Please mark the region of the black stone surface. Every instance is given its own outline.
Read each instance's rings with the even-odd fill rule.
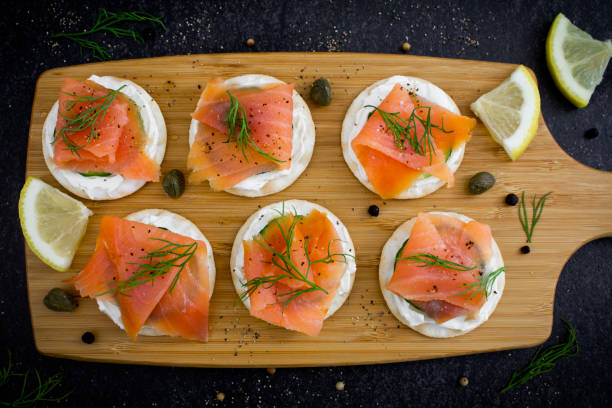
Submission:
[[[523,366],[535,352],[534,348],[419,362],[354,367],[279,369],[271,376],[263,369],[194,369],[85,363],[42,356],[35,350],[30,322],[24,266],[24,246],[17,215],[18,193],[24,181],[26,148],[33,95],[37,77],[48,68],[92,62],[88,52],[81,56],[77,46],[67,41],[50,39],[48,34],[83,30],[93,23],[98,6],[113,11],[145,10],[162,17],[169,29],[165,32],[146,25],[137,26],[147,39],[143,44],[103,35],[96,37],[108,45],[114,59],[137,58],[193,53],[280,51],[339,51],[401,53],[402,42],[411,42],[410,54],[521,63],[533,68],[538,77],[544,118],[559,144],[578,161],[602,170],[612,170],[611,68],[586,109],[575,109],[555,87],[545,64],[545,37],[556,13],[561,12],[598,39],[612,38],[612,2],[563,0],[491,1],[445,1],[337,2],[325,1],[197,2],[103,0],[99,1],[7,2],[0,15],[2,80],[0,171],[4,187],[0,204],[0,252],[4,259],[0,274],[0,362],[5,363],[4,349],[11,349],[17,371],[37,368],[44,378],[62,370],[65,380],[58,391],[75,390],[60,406],[91,407],[250,406],[451,406],[464,407],[517,406],[547,406],[600,407],[612,405],[611,346],[611,273],[612,239],[605,238],[584,245],[567,263],[560,278],[555,299],[553,332],[546,345],[565,340],[566,334],[559,318],[563,316],[575,326],[581,348],[579,356],[561,361],[555,370],[503,395],[498,393],[513,371]],[[597,126],[599,137],[586,140],[584,132]],[[461,375],[470,378],[467,388],[457,384]],[[0,388],[0,400],[10,399],[5,388]],[[334,388],[337,381],[345,382],[344,392]],[[226,395],[223,402],[217,401],[216,394],[221,391]],[[245,46],[248,38],[256,40],[252,49]]]

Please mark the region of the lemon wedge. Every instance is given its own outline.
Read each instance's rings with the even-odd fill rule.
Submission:
[[[612,41],[597,41],[574,25],[560,12],[552,23],[546,42],[546,57],[548,66],[552,76],[558,88],[571,103],[580,108],[585,107],[588,103],[597,85],[601,82],[604,72],[612,54]]]
[[[494,141],[501,145],[512,160],[516,160],[525,150],[536,134],[540,112],[540,97],[537,85],[533,77],[525,67],[520,65],[513,73],[496,88],[483,95],[470,105],[471,109],[485,125]]]
[[[89,217],[93,214],[85,205],[37,178],[28,177],[24,186],[21,191],[19,203],[19,214],[22,230],[27,243],[33,252],[46,264],[59,271],[65,271],[69,268],[79,243],[85,232]]]

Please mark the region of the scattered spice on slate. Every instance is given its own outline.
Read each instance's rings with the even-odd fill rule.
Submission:
[[[156,30],[151,27],[146,27],[142,32],[142,36],[145,41],[150,42],[154,41],[156,37]]]
[[[369,215],[374,216],[372,217],[376,217],[378,216],[380,211],[378,206],[376,205],[371,205],[370,207],[369,205],[368,211]]]
[[[505,199],[506,204],[513,206],[517,204],[519,201],[518,195],[511,193],[507,195]]]
[[[83,333],[82,338],[83,343],[90,344],[92,344],[95,340],[95,335],[91,332],[88,331],[88,332]]]
[[[469,382],[468,378],[464,376],[459,379],[459,382],[460,386],[464,387],[468,386]]]
[[[411,44],[408,42],[404,42],[402,46],[402,50],[405,52],[408,52],[411,48]]]
[[[520,250],[522,254],[526,254],[530,253],[530,247],[527,245],[525,245],[521,247]]]
[[[274,375],[276,372],[276,368],[270,367],[271,368],[267,368],[267,373],[270,375]]]
[[[599,134],[599,132],[597,128],[590,128],[584,133],[584,137],[587,139],[592,139],[596,138]]]
[[[343,381],[340,381],[336,383],[336,389],[339,391],[343,391],[345,387],[345,385]]]
[[[222,401],[225,399],[225,394],[222,392],[218,392],[216,396],[217,400]]]
[[[249,47],[253,47],[255,44],[255,40],[253,38],[249,38],[246,42],[246,45]]]

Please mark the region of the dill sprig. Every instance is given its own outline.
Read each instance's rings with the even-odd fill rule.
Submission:
[[[66,38],[76,42],[79,46],[81,55],[83,55],[83,50],[87,49],[91,50],[94,58],[100,60],[108,60],[112,57],[107,50],[97,42],[84,38],[94,33],[106,31],[115,35],[115,37],[129,37],[141,42],[144,42],[142,35],[134,30],[117,27],[116,25],[125,22],[144,22],[148,21],[160,25],[165,31],[167,28],[160,17],[156,17],[146,12],[141,11],[125,12],[116,13],[107,11],[101,8],[98,13],[97,19],[93,27],[86,31],[73,33],[61,33],[53,34],[50,38]]]
[[[148,260],[146,263],[131,263],[139,266],[135,273],[128,279],[123,281],[112,281],[108,283],[117,284],[116,286],[95,296],[100,296],[117,291],[121,295],[130,296],[127,292],[141,285],[150,282],[152,286],[156,278],[168,274],[174,268],[179,268],[169,288],[168,293],[171,293],[179,279],[181,273],[185,267],[194,255],[198,247],[198,243],[195,241],[190,244],[177,244],[167,240],[159,238],[150,238],[165,243],[162,247],[147,253],[140,258]],[[170,258],[153,263],[157,259],[162,259],[171,256]]]
[[[545,194],[536,202],[537,193],[533,198],[532,205],[532,220],[530,226],[529,221],[527,214],[525,198],[525,192],[523,191],[520,203],[518,209],[519,220],[526,235],[528,244],[532,242],[532,237],[534,229],[542,214],[547,197],[553,192],[551,191]]]
[[[364,106],[374,108],[372,113],[377,111],[383,120],[388,131],[392,133],[396,147],[399,151],[404,152],[406,148],[406,142],[415,153],[422,156],[427,156],[429,153],[429,160],[431,164],[435,149],[435,145],[433,140],[432,129],[437,129],[445,133],[453,133],[449,130],[445,130],[443,122],[440,126],[436,125],[431,122],[431,107],[425,106],[415,107],[407,120],[402,119],[398,112],[388,112],[372,105]],[[417,123],[420,123],[423,128],[422,134],[419,136],[417,130]],[[418,115],[419,111],[426,111],[425,120]]]
[[[475,269],[475,267],[469,267],[464,265],[440,258],[430,253],[419,253],[417,254],[402,258],[402,257],[396,255],[396,259],[395,264],[399,261],[406,261],[410,263],[420,263],[419,267],[440,267],[453,270],[462,271],[469,271]],[[401,254],[401,249],[398,253],[398,255]]]
[[[245,109],[240,103],[237,98],[233,96],[229,90],[227,90],[230,100],[230,106],[227,114],[227,118],[224,120],[227,124],[229,135],[225,143],[235,142],[237,147],[241,151],[247,163],[249,161],[247,155],[247,149],[251,148],[264,157],[275,162],[284,162],[283,160],[277,159],[261,150],[252,139],[250,135],[252,132],[249,126]]]
[[[566,342],[550,346],[544,349],[540,346],[527,365],[522,369],[514,372],[506,386],[499,392],[503,393],[515,387],[522,385],[534,377],[552,371],[555,367],[557,362],[562,358],[575,356],[579,353],[579,348],[574,329],[572,325],[564,319],[561,318],[569,332],[569,336]]]
[[[447,269],[460,271],[464,272],[476,269],[476,266],[470,267],[441,258],[429,253],[420,253],[406,257],[401,257],[401,253],[407,242],[406,240],[396,255],[395,259],[394,268],[399,261],[406,261],[410,263],[419,263],[418,267],[439,267]],[[467,298],[470,299],[480,293],[480,297],[484,294],[487,299],[490,294],[493,285],[498,276],[505,270],[505,266],[492,272],[482,279],[471,284],[464,284],[459,287],[466,287],[465,290],[452,296],[459,296],[468,292],[475,291]]]
[[[505,271],[505,266],[504,266],[492,272],[482,279],[478,281],[471,284],[464,284],[460,287],[466,287],[465,290],[453,296],[459,296],[472,291],[476,290],[467,298],[468,300],[480,293],[481,298],[483,294],[487,299],[491,292],[494,283],[501,273]]]
[[[30,372],[29,370],[24,373],[17,373],[13,371],[12,362],[12,358],[10,350],[8,352],[8,365],[0,370],[0,387],[6,386],[11,378],[22,378],[22,383],[20,388],[20,392],[16,399],[12,401],[0,401],[0,405],[12,407],[29,407],[41,402],[59,402],[69,396],[73,391],[70,391],[59,397],[50,397],[49,394],[60,385],[63,378],[62,373],[57,373],[43,381],[37,369],[34,370],[37,382],[34,388],[28,389],[28,381],[30,377]]]
[[[290,302],[307,293],[318,291],[328,294],[326,290],[308,279],[313,264],[320,263],[347,262],[347,257],[355,258],[353,255],[342,253],[332,253],[331,247],[332,243],[339,239],[332,239],[328,244],[326,257],[316,260],[310,260],[309,247],[310,237],[305,238],[303,248],[308,264],[305,273],[302,273],[291,258],[292,247],[296,226],[301,218],[294,209],[294,216],[290,225],[284,230],[281,221],[285,214],[283,201],[282,212],[279,212],[280,216],[271,221],[278,227],[285,245],[285,249],[282,253],[275,249],[264,244],[256,238],[253,240],[260,246],[273,254],[272,260],[263,262],[276,266],[281,272],[274,275],[262,277],[256,277],[242,284],[247,290],[240,295],[239,300],[243,301],[247,298],[259,288],[269,289],[282,279],[294,279],[303,282],[309,286],[306,288],[298,289],[276,295],[283,298],[283,307],[282,314],[290,303]]]
[[[74,99],[67,101],[64,107],[66,113],[62,113],[61,106],[59,110],[59,114],[67,123],[58,131],[54,129],[54,134],[52,144],[55,143],[60,136],[67,146],[67,150],[80,157],[78,151],[99,138],[99,132],[96,128],[97,124],[102,122],[109,108],[117,95],[125,86],[125,84],[116,90],[112,90],[104,96],[97,97],[82,95],[76,95],[66,92],[62,92]],[[87,140],[83,145],[78,145],[70,136],[85,129],[89,129]],[[87,103],[95,103],[91,108],[83,111],[75,112],[74,110],[76,103]]]

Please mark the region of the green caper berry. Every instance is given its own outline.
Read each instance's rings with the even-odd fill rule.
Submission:
[[[331,86],[327,79],[323,78],[319,78],[313,82],[310,94],[312,100],[319,105],[324,106],[328,106],[331,102]]]
[[[481,194],[490,189],[494,185],[496,181],[493,175],[487,172],[479,172],[470,178],[468,186],[470,194]]]
[[[168,196],[173,198],[177,198],[181,196],[185,189],[185,179],[183,173],[177,169],[173,169],[165,175],[162,183],[164,190]]]
[[[74,310],[78,305],[75,299],[67,293],[67,292],[60,288],[52,288],[48,293],[43,300],[44,305],[51,310],[69,312]]]

